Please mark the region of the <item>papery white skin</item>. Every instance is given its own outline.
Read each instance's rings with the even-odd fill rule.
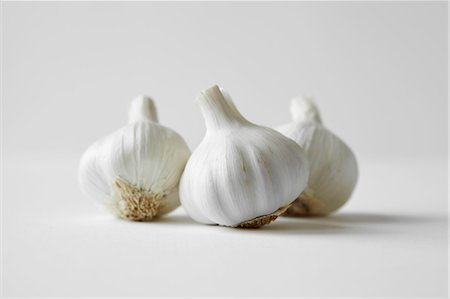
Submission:
[[[195,221],[207,224],[217,224],[227,226],[236,226],[255,218],[273,213],[293,202],[304,189],[308,178],[308,165],[302,149],[294,142],[274,130],[253,124],[246,120],[238,111],[228,96],[221,91],[219,87],[214,86],[200,93],[197,100],[205,120],[207,131],[204,138],[192,154],[187,164],[180,183],[180,199],[185,210]]]
[[[185,165],[190,155],[190,150],[181,136],[172,130],[157,123],[156,109],[151,98],[140,96],[132,101],[129,112],[129,123],[117,131],[97,141],[88,148],[81,160],[79,170],[79,180],[82,190],[96,200],[99,204],[118,216],[124,218],[130,218],[122,213],[121,196],[114,184],[118,177],[132,185],[137,189],[142,189],[156,199],[160,200],[162,204],[156,215],[134,220],[145,220],[162,215],[171,211],[180,205],[178,191],[179,181]]]
[[[310,174],[308,186],[301,196],[288,210],[286,214],[290,216],[315,215],[325,215],[337,210],[348,201],[355,187],[358,177],[358,169],[356,160],[354,155],[350,148],[340,139],[326,128],[322,124],[319,112],[312,98],[308,97],[297,97],[292,99],[290,108],[293,120],[292,122],[278,128],[277,130],[295,141],[305,150],[309,161],[310,169]]]

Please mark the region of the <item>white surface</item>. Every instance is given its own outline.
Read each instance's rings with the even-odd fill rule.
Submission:
[[[2,293],[7,296],[250,296],[445,296],[447,289],[447,78],[447,3],[387,3],[271,3],[143,3],[3,2],[2,23],[2,137],[3,160],[2,219]],[[147,94],[155,98],[161,122],[179,132],[193,150],[204,134],[203,120],[193,100],[197,92],[215,83],[223,85],[230,92],[242,114],[255,123],[274,126],[289,122],[288,100],[299,93],[315,95],[325,124],[354,150],[358,160],[361,177],[352,200],[338,215],[323,219],[282,219],[261,230],[235,230],[219,227],[197,225],[187,218],[181,209],[156,223],[133,223],[117,220],[100,214],[89,199],[81,195],[76,181],[77,161],[89,144],[126,123],[128,103],[138,94]]]
[[[329,218],[311,219],[281,219],[259,230],[244,230],[194,224],[180,209],[157,222],[147,223],[134,223],[111,218],[97,211],[92,201],[81,195],[76,182],[76,159],[39,157],[7,157],[5,161],[3,238],[4,244],[3,287],[5,296],[285,296],[446,296],[447,284],[446,160],[407,160],[361,161],[361,180],[352,200],[341,212]]]

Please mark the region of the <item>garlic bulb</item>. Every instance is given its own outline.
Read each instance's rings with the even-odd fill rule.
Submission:
[[[140,221],[149,220],[169,212],[180,205],[178,192],[179,180],[190,154],[190,150],[181,136],[172,130],[157,123],[156,110],[152,100],[147,97],[141,96],[133,100],[129,112],[129,123],[117,131],[99,140],[90,146],[84,154],[81,160],[79,170],[79,180],[82,190],[95,199],[100,206],[105,207],[115,215],[125,219]]]
[[[357,163],[354,155],[348,146],[326,128],[322,124],[319,112],[312,99],[307,97],[297,97],[292,100],[290,109],[294,121],[279,128],[278,131],[297,142],[305,151],[309,161],[310,169],[310,174],[307,188],[286,212],[285,215],[289,216],[316,215],[326,215],[340,208],[350,197],[353,191],[357,181],[358,173]]]
[[[187,213],[198,222],[208,224],[215,224],[234,227],[259,227],[276,219],[295,200],[305,187],[308,179],[308,165],[302,149],[294,142],[274,130],[256,125],[246,120],[238,111],[228,96],[223,93],[219,87],[214,86],[200,93],[197,100],[204,118],[207,130],[205,137],[192,154],[187,164],[180,183],[180,200]]]

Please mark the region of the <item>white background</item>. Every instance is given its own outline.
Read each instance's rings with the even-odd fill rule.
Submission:
[[[2,295],[7,296],[366,296],[446,296],[448,279],[447,178],[447,4],[414,2],[374,3],[317,2],[261,3],[48,3],[4,2],[2,16],[2,122],[3,148],[2,229]],[[76,179],[78,158],[91,142],[125,124],[129,101],[138,94],[149,94],[157,104],[161,123],[179,131],[193,150],[204,134],[203,120],[194,102],[196,93],[216,83],[226,88],[243,114],[255,123],[275,126],[289,121],[288,100],[298,94],[314,94],[320,107],[324,123],[351,146],[357,155],[360,166],[360,180],[351,202],[334,216],[317,219],[282,219],[258,231],[235,230],[195,224],[180,209],[156,223],[134,223],[117,220],[97,211],[89,198],[80,193]]]

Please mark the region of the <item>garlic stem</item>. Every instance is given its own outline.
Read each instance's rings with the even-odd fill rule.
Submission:
[[[237,126],[241,126],[249,123],[238,111],[232,102],[225,96],[217,85],[215,85],[210,88],[200,93],[200,94],[197,98],[197,102],[200,108],[205,121],[206,128],[209,130],[216,130],[221,128]]]
[[[149,97],[143,95],[139,95],[136,99],[132,101],[129,111],[129,123],[141,121],[147,121],[158,122],[157,112],[153,100]]]
[[[321,120],[319,111],[317,107],[314,102],[314,100],[312,97],[301,96],[293,98],[291,101],[290,110],[294,122],[299,123],[322,123]]]

